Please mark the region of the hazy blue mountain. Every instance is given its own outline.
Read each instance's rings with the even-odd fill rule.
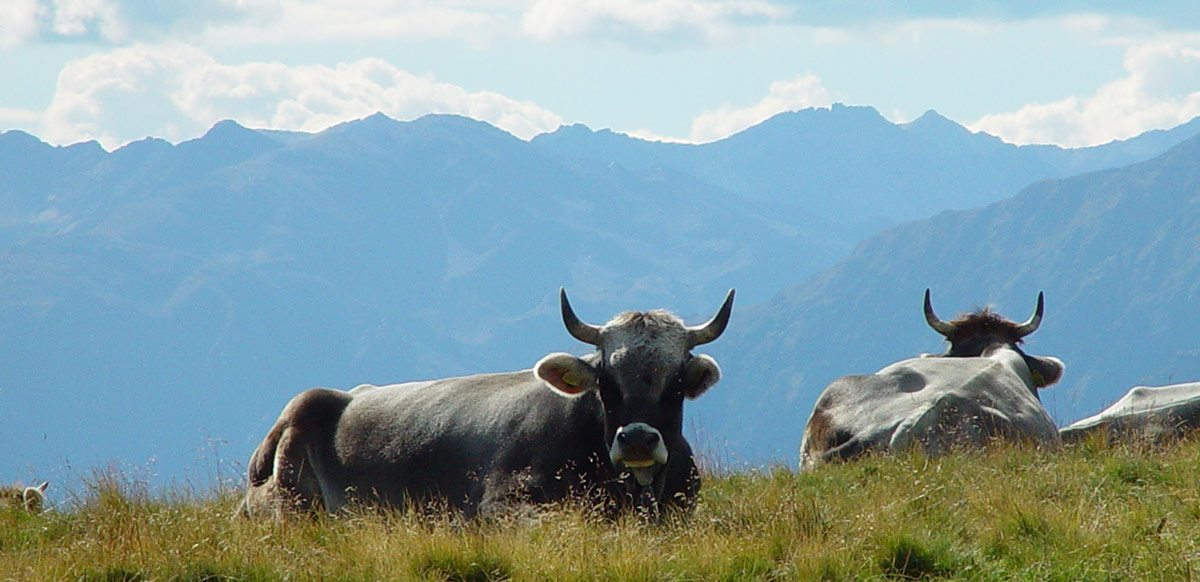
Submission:
[[[38,213],[46,210],[47,192],[64,189],[63,181],[73,179],[94,165],[106,155],[98,143],[93,141],[65,147],[53,147],[26,133],[19,131],[0,132],[0,162],[5,168],[0,174],[0,210],[0,223],[7,227],[28,221],[38,221]]]
[[[879,278],[901,267],[912,243],[941,258],[942,273],[978,272],[1009,284],[1015,311],[1029,310],[1038,285],[1051,296],[1046,328],[1030,344],[1051,346],[1073,278],[1033,280],[1018,290],[1010,278],[1029,258],[997,272],[944,229],[910,235],[907,225],[865,243],[851,260],[758,310],[750,308],[836,262],[854,249],[879,208],[917,206],[915,191],[934,210],[957,206],[976,183],[1005,179],[1014,193],[1025,183],[1004,173],[1015,166],[1030,182],[1087,162],[1083,151],[1010,147],[931,114],[904,126],[889,124],[870,109],[837,107],[780,116],[725,141],[699,146],[658,144],[574,126],[527,143],[484,123],[453,116],[430,116],[403,124],[378,114],[314,134],[256,131],[223,121],[202,137],[175,145],[151,137],[107,153],[94,142],[54,148],[21,131],[0,134],[0,410],[13,411],[0,426],[0,480],[75,479],[108,460],[141,465],[161,478],[212,477],[219,457],[243,463],[289,397],[310,386],[340,387],[525,368],[550,351],[586,352],[562,329],[555,293],[565,285],[580,315],[599,324],[622,309],[669,307],[694,323],[710,316],[729,287],[739,291],[729,338],[706,347],[726,368],[728,380],[696,403],[698,429],[716,449],[756,460],[793,452],[805,403],[825,375],[855,370],[861,323],[831,330],[810,302],[850,306],[841,314],[869,322],[885,304],[888,316],[920,324],[919,291],[932,284],[944,312],[966,307],[958,301],[1000,301],[1007,309],[1009,296],[985,286],[925,277]],[[933,220],[977,220],[962,236],[986,244],[1018,245],[1037,238],[962,212]],[[1113,164],[1184,139],[1187,128],[1095,149]],[[920,327],[863,351],[872,358],[909,353],[910,341],[937,343]],[[1079,243],[1067,256],[1079,260],[1109,239],[1107,229]],[[1014,214],[1012,221],[1046,220],[1064,201]],[[815,184],[843,198],[803,204]],[[879,245],[868,273],[844,273]],[[891,291],[891,301],[855,299],[869,289]],[[1035,159],[1029,162],[988,163],[991,155]],[[1041,195],[1052,183],[1030,190],[1011,204]],[[1096,394],[1090,383],[1060,392]],[[1108,301],[1109,295],[1093,291],[1088,301]],[[886,184],[918,184],[905,191]]]
[[[729,337],[712,350],[725,364],[726,380],[695,407],[702,425],[715,436],[709,447],[755,458],[765,456],[795,458],[800,432],[820,391],[834,378],[851,373],[871,373],[894,361],[944,349],[939,336],[925,325],[921,308],[924,289],[931,288],[935,308],[944,319],[990,302],[1011,319],[1022,320],[1031,315],[1038,290],[1046,291],[1046,316],[1041,328],[1025,342],[1029,352],[1060,357],[1068,366],[1062,383],[1041,392],[1043,401],[1057,422],[1064,424],[1102,409],[1136,384],[1159,385],[1200,379],[1200,208],[1200,138],[1192,138],[1157,158],[1131,166],[1031,185],[1014,198],[978,209],[945,212],[926,220],[905,224],[868,239],[841,264],[782,292],[770,302],[742,309]]]
[[[931,110],[908,124],[892,124],[872,108],[837,104],[828,107],[782,113],[728,138],[703,145],[649,142],[603,130],[596,132],[575,124],[535,138],[532,143],[558,155],[609,161],[631,168],[659,165],[674,167],[748,198],[796,205],[806,211],[838,224],[888,224],[926,217],[943,210],[971,208],[1004,199],[1032,182],[1143,161],[1200,132],[1200,119],[1169,131],[1151,132],[1133,139],[1090,148],[1066,149],[1055,146],[1014,146],[984,133],[974,133]]]

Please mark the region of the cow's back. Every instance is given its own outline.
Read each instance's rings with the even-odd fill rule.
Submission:
[[[995,438],[1027,439],[1058,444],[1058,434],[1052,421],[1030,389],[1029,373],[1018,355],[1003,353],[992,357],[960,358],[929,357],[905,360],[886,367],[875,374],[843,377],[833,382],[820,396],[804,432],[801,447],[801,468],[808,468],[822,461],[852,458],[869,451],[899,451],[918,446],[930,454],[941,454],[956,447],[982,445]]]
[[[1064,441],[1075,442],[1099,433],[1105,434],[1108,438],[1154,440],[1177,437],[1200,429],[1200,383],[1187,383],[1160,387],[1137,386],[1133,388],[1119,400],[1098,414],[1079,420],[1059,431]]]
[[[334,439],[337,469],[344,477],[351,498],[394,505],[410,500],[440,499],[471,514],[481,506],[525,498],[535,502],[562,498],[569,488],[598,484],[611,476],[602,474],[607,461],[599,406],[593,393],[570,398],[554,393],[528,370],[514,373],[482,375],[433,381],[374,387],[362,386],[352,391],[353,398],[343,412]]]

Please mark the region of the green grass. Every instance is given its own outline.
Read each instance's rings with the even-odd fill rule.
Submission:
[[[155,497],[111,474],[102,474],[88,484],[76,509],[30,516],[13,509],[0,513],[0,580],[173,581],[180,582],[306,580],[358,581],[393,580],[480,582],[504,580],[605,581],[946,580],[1181,581],[1197,579],[1200,566],[1200,442],[1124,448],[1091,441],[1056,453],[1016,448],[930,459],[917,455],[875,457],[800,474],[784,469],[708,477],[695,515],[652,526],[632,517],[609,523],[567,506],[485,522],[467,522],[415,512],[365,511],[348,517],[250,521],[231,519],[237,492],[200,496],[170,494]]]

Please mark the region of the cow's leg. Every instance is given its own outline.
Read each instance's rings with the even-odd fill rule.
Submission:
[[[677,459],[664,470],[666,481],[661,495],[660,502],[663,506],[688,512],[694,507],[696,499],[701,488],[702,479],[690,446],[685,443],[670,455]]]
[[[352,397],[345,392],[314,388],[297,396],[287,405],[272,429],[253,454],[248,470],[249,490],[238,511],[245,516],[265,511],[277,514],[288,508],[311,511],[323,506],[329,512],[337,511],[345,504],[345,484],[336,476],[338,463],[333,454],[332,437],[341,414]]]
[[[290,426],[284,430],[276,450],[273,473],[276,487],[300,510],[305,511],[316,510],[325,503],[315,465],[310,454],[310,447],[307,441],[313,436],[298,427]]]

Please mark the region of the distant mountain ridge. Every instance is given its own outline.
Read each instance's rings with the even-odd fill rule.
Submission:
[[[155,473],[173,479],[197,470],[196,447],[223,441],[229,457],[242,462],[290,396],[313,385],[347,388],[362,382],[380,383],[528,367],[548,351],[587,351],[562,330],[555,295],[565,285],[582,318],[600,323],[623,309],[673,308],[690,322],[708,317],[729,287],[739,291],[729,337],[704,347],[728,370],[727,380],[688,408],[737,455],[762,461],[790,451],[781,436],[767,451],[740,427],[768,420],[796,424],[791,403],[802,401],[815,377],[855,362],[803,345],[793,361],[776,360],[764,346],[793,349],[798,328],[836,340],[854,328],[829,333],[813,307],[752,307],[800,281],[834,281],[879,242],[867,242],[841,267],[813,276],[845,256],[878,224],[891,224],[921,205],[968,204],[956,196],[999,174],[1043,180],[1064,168],[1144,159],[1196,125],[1085,151],[1009,146],[930,113],[908,125],[889,124],[871,109],[839,107],[781,115],[727,140],[703,145],[660,144],[572,126],[527,142],[478,120],[438,115],[402,123],[378,114],[311,134],[251,130],[226,120],[202,137],[175,145],[150,137],[108,153],[93,142],[54,148],[23,132],[0,133],[0,409],[23,411],[0,427],[0,472],[31,481],[63,468],[156,458]],[[806,283],[780,297],[852,298],[863,290]],[[864,287],[895,287],[888,307],[909,317],[908,292],[859,272]],[[853,303],[849,316],[868,318],[883,304]],[[957,297],[925,279],[912,285],[932,285],[949,312]],[[906,226],[879,235],[901,251]],[[973,301],[1002,300],[972,286],[962,292]],[[948,253],[939,237],[921,236],[933,253]],[[889,271],[886,250],[873,259],[875,275]],[[776,329],[761,322],[774,309],[781,315]],[[1054,323],[1053,305],[1066,291],[1047,289]],[[877,356],[904,343],[872,348]],[[989,186],[985,196],[1003,197],[999,187]]]
[[[1065,149],[1055,146],[1014,146],[988,134],[974,133],[931,110],[908,124],[892,124],[872,108],[835,104],[831,107],[785,112],[723,140],[701,145],[649,142],[603,130],[594,133],[577,124],[535,137],[531,143],[559,155],[608,161],[632,168],[663,164],[675,167],[747,198],[798,205],[802,210],[845,225],[873,219],[893,223],[925,217],[946,209],[965,209],[1004,199],[1036,180],[1062,177],[1142,161],[1159,154],[1178,142],[1200,133],[1200,118],[1168,131],[1150,132],[1132,139],[1089,148]]]

